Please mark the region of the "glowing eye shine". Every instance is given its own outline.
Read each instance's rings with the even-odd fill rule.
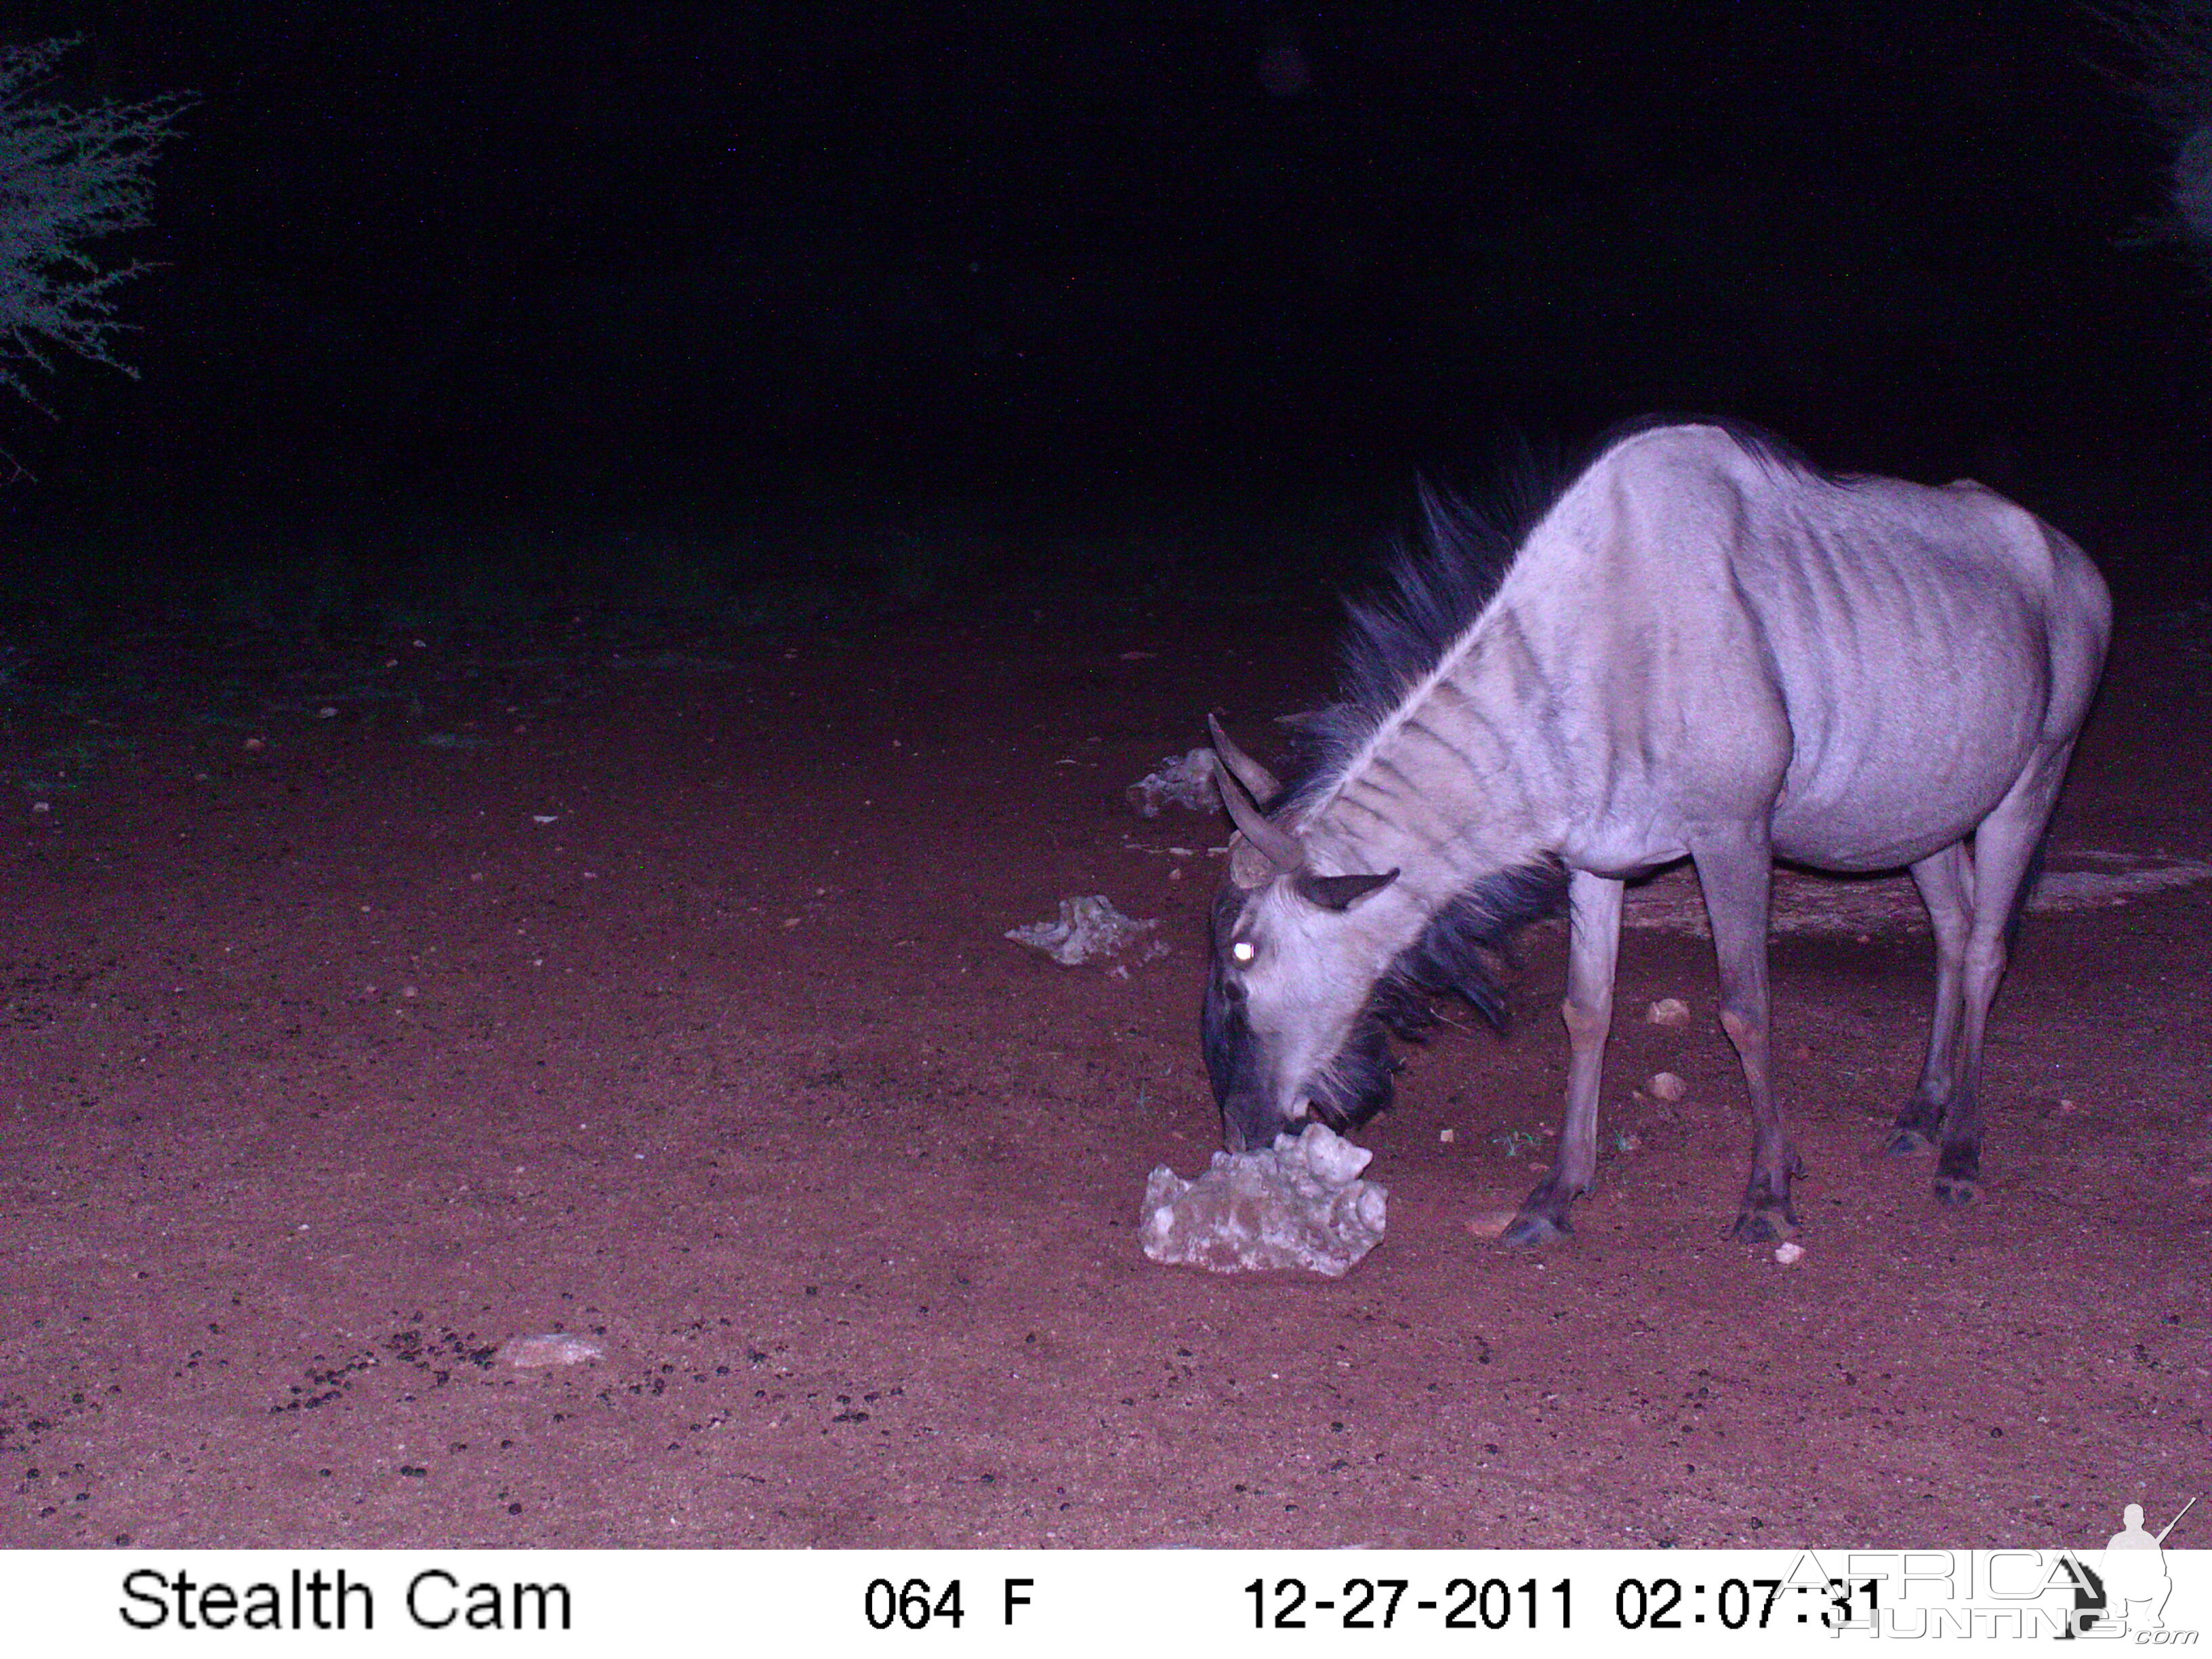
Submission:
[[[1255,947],[1249,941],[1240,940],[1232,944],[1231,954],[1235,960],[1240,963],[1249,963],[1255,957]]]

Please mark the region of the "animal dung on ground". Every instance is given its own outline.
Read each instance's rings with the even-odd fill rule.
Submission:
[[[1007,930],[1004,937],[1045,952],[1064,966],[1077,966],[1099,957],[1115,955],[1158,926],[1156,921],[1134,919],[1121,913],[1103,896],[1075,896],[1060,901],[1058,919]],[[1144,959],[1166,952],[1164,946],[1147,953]]]
[[[519,1368],[538,1368],[574,1364],[603,1357],[605,1348],[597,1341],[562,1333],[511,1337],[501,1345],[494,1356],[496,1362]]]
[[[1164,757],[1158,769],[1127,788],[1124,795],[1137,815],[1148,819],[1157,817],[1164,804],[1196,811],[1218,812],[1220,809],[1213,782],[1215,757],[1211,749],[1194,748],[1182,756]]]
[[[1644,1084],[1644,1092],[1659,1101],[1671,1103],[1681,1101],[1688,1092],[1688,1085],[1680,1077],[1669,1072],[1662,1072],[1652,1076]]]
[[[1334,1279],[1346,1273],[1382,1238],[1386,1224],[1387,1188],[1359,1177],[1373,1154],[1340,1138],[1324,1125],[1314,1121],[1298,1135],[1281,1134],[1272,1149],[1237,1154],[1216,1152],[1208,1170],[1188,1182],[1164,1165],[1154,1168],[1148,1179],[1139,1228],[1139,1241],[1147,1258],[1164,1264],[1193,1266],[1219,1273],[1300,1268]]]
[[[1657,1000],[1650,1004],[1644,1017],[1646,1023],[1660,1027],[1676,1028],[1686,1025],[1690,1019],[1690,1010],[1685,1002],[1679,999],[1670,997]]]

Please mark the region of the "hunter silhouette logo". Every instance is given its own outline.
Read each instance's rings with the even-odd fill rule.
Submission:
[[[2142,1506],[2130,1503],[2123,1509],[2123,1529],[2108,1539],[2097,1569],[2068,1553],[2061,1571],[2074,1585],[2075,1612],[2063,1640],[2083,1635],[2109,1636],[2165,1631],[2162,1614],[2172,1587],[2162,1551],[2165,1540],[2203,1495],[2191,1498],[2155,1536],[2144,1529]]]
[[[2155,1537],[2143,1529],[2143,1511],[2140,1504],[2128,1504],[2123,1512],[2124,1529],[2109,1539],[2104,1554],[2103,1572],[2112,1616],[2130,1630],[2163,1630],[2162,1613],[2172,1587],[2163,1553],[2163,1542],[2199,1499],[2192,1498]]]

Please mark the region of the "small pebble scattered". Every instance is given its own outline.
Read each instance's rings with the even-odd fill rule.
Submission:
[[[1656,1001],[1650,1005],[1645,1016],[1646,1023],[1657,1026],[1673,1028],[1686,1025],[1690,1019],[1690,1011],[1686,1004],[1680,999],[1669,997]]]
[[[1666,1103],[1680,1103],[1686,1095],[1689,1085],[1679,1076],[1670,1072],[1662,1072],[1650,1078],[1644,1085],[1644,1091],[1656,1100]]]
[[[1802,1259],[1805,1254],[1803,1248],[1795,1242],[1784,1242],[1778,1246],[1773,1253],[1773,1259],[1779,1264],[1786,1266],[1793,1264]]]

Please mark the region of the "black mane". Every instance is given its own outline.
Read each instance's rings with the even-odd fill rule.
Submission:
[[[1539,479],[1533,465],[1523,465],[1515,482],[1485,505],[1421,484],[1419,494],[1422,523],[1419,539],[1400,537],[1391,546],[1381,580],[1367,592],[1346,597],[1346,623],[1335,647],[1338,686],[1336,701],[1299,722],[1299,767],[1284,799],[1295,804],[1341,776],[1357,751],[1480,614],[1501,584],[1527,537],[1576,476],[1562,472]]]
[[[1750,424],[1725,419],[1653,414],[1617,425],[1576,454],[1542,459],[1526,443],[1502,471],[1501,481],[1481,500],[1419,484],[1420,533],[1393,542],[1380,580],[1367,591],[1346,597],[1346,624],[1336,645],[1337,700],[1297,721],[1298,763],[1294,777],[1276,804],[1296,806],[1339,780],[1365,742],[1481,614],[1513,565],[1529,533],[1589,466],[1615,447],[1647,431],[1682,423],[1716,427],[1765,465],[1843,483],[1849,478],[1821,470],[1787,441]]]
[[[1508,1005],[1498,972],[1515,935],[1526,925],[1557,915],[1566,902],[1567,870],[1554,858],[1486,876],[1438,909],[1416,943],[1401,954],[1378,983],[1372,1005],[1376,1018],[1396,1036],[1418,1042],[1437,1022],[1432,1003],[1438,995],[1456,995],[1468,1002],[1497,1030],[1508,1026]]]

